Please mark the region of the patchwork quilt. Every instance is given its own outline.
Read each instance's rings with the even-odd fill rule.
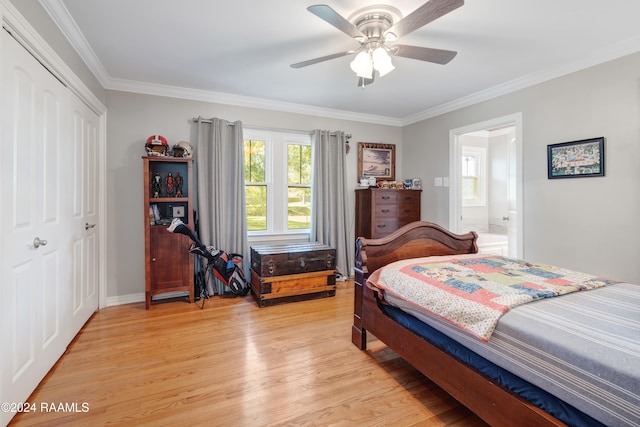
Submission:
[[[500,317],[512,307],[538,300],[602,287],[619,282],[596,276],[548,265],[530,263],[522,260],[499,256],[482,256],[472,254],[447,257],[418,258],[396,262],[375,271],[368,280],[366,285],[382,294],[389,293],[421,309],[431,313],[465,330],[483,341],[488,341]]]

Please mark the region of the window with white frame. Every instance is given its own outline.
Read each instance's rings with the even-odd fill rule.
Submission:
[[[283,234],[309,231],[311,218],[311,184],[312,168],[310,135],[291,133],[245,129],[244,133],[245,191],[248,230],[250,235],[265,234]]]
[[[462,181],[461,187],[462,201],[462,206],[486,206],[486,149],[482,147],[465,146],[462,151],[461,161]]]

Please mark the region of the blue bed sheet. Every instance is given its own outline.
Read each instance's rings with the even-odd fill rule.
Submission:
[[[503,369],[472,351],[461,344],[416,318],[393,306],[380,305],[386,314],[404,327],[465,363],[473,367],[482,373],[570,426],[581,427],[604,427],[604,425],[591,417],[536,386]]]

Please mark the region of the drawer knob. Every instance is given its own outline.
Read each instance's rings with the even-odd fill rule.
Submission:
[[[376,227],[380,228],[385,228],[386,226],[386,224],[381,224]]]
[[[383,213],[387,213],[391,211],[388,209],[382,209],[381,212]]]
[[[390,196],[382,196],[382,199],[385,200],[386,200],[390,199]]]

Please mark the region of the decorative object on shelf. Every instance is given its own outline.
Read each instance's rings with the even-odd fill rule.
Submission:
[[[183,189],[182,191],[184,180],[183,182],[183,178],[178,171],[175,175],[174,177],[175,187],[175,193],[176,197],[183,197]]]
[[[145,146],[146,151],[148,156],[167,156],[169,146],[166,138],[161,135],[152,135],[147,138]]]
[[[149,225],[151,226],[155,225],[155,215],[152,206],[150,206],[148,212],[149,221]]]
[[[193,158],[193,148],[188,142],[184,141],[180,141],[172,147],[174,157],[189,158]]]
[[[547,146],[548,162],[548,179],[585,177],[604,176],[604,136],[595,138],[549,145]]]
[[[185,216],[184,207],[183,205],[180,205],[176,206],[172,206],[172,217],[175,218],[182,218]]]
[[[166,177],[165,179],[166,189],[166,196],[169,197],[174,197],[175,195],[175,188],[174,186],[175,184],[173,176],[171,172],[169,172]]]
[[[415,179],[412,179],[412,186],[411,188],[415,190],[422,190],[421,179],[417,178],[413,178]]]
[[[161,216],[157,204],[153,204],[150,206],[151,212],[152,210],[154,223],[150,225],[155,225],[155,224],[160,222],[161,220]]]
[[[152,181],[152,196],[153,198],[157,198],[161,197],[162,189],[162,181],[161,177],[159,173],[155,173],[155,174]]]
[[[395,144],[370,143],[358,142],[358,177],[372,177],[376,180],[395,180]]]

